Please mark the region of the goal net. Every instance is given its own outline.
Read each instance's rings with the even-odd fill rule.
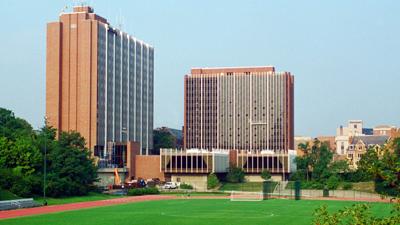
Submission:
[[[262,192],[250,192],[236,191],[232,191],[231,193],[230,200],[233,201],[261,201],[264,199],[263,194]]]

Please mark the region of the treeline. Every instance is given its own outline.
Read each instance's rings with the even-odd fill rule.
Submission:
[[[398,196],[400,192],[400,138],[395,138],[388,143],[378,152],[372,148],[368,149],[366,153],[361,156],[357,170],[350,170],[346,160],[333,160],[333,154],[325,143],[322,143],[316,138],[313,143],[299,144],[299,148],[304,152],[304,155],[296,157],[295,161],[297,165],[297,171],[291,176],[291,180],[301,180],[303,188],[312,188],[321,189],[325,188],[332,189],[337,189],[341,183],[344,190],[352,187],[350,182],[375,181],[375,191],[381,194],[393,196]]]
[[[24,197],[43,196],[44,174],[46,166],[46,195],[54,197],[80,195],[84,195],[94,188],[93,184],[97,179],[97,170],[90,156],[90,152],[85,146],[85,140],[78,132],[60,132],[59,137],[56,137],[57,133],[55,129],[46,125],[38,131],[33,130],[32,126],[26,121],[20,118],[15,117],[14,112],[0,107],[0,188],[10,191],[19,196]]]

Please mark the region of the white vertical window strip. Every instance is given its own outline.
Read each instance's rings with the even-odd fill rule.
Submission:
[[[137,111],[136,93],[137,89],[136,84],[137,80],[136,79],[136,62],[137,58],[136,51],[136,40],[134,39],[132,39],[133,47],[133,85],[133,115],[134,113],[133,120],[134,121],[133,128],[133,139],[134,141],[138,141],[136,138],[136,132],[137,122],[136,117],[137,119],[137,114],[136,109]]]
[[[129,141],[130,139],[130,113],[131,115],[130,106],[130,37],[131,36],[127,35],[127,112],[128,114],[126,115],[127,119],[126,130],[126,141]]]
[[[116,36],[117,35],[113,34],[113,85],[113,99],[112,116],[112,141],[115,142],[115,104],[116,100],[115,96],[116,84],[115,76],[116,58],[116,43],[115,38],[116,40]]]
[[[150,48],[148,45],[147,50],[147,88],[147,93],[146,91],[147,97],[146,101],[147,99],[146,107],[147,111],[146,116],[146,155],[150,154],[149,153],[149,97],[150,89],[149,91],[150,73]]]
[[[252,77],[251,75],[249,76],[250,80],[250,86],[249,90],[250,96],[249,95],[250,99],[249,104],[250,104],[249,121],[250,139],[250,152],[252,152],[252,148],[253,144],[252,141],[253,139],[252,134],[253,136],[252,127],[253,129],[252,122],[253,109],[252,104],[253,106],[252,101],[253,101],[252,98],[252,92],[253,94],[252,87]]]
[[[143,153],[143,139],[142,141],[143,125],[142,117],[143,115],[143,83],[143,45],[141,41],[140,43],[140,47],[141,45],[140,52],[140,61],[141,66],[140,77],[140,88],[141,86],[140,93],[140,140],[140,155],[144,154]]]
[[[200,148],[203,149],[203,125],[204,127],[203,118],[203,107],[204,101],[203,102],[204,95],[203,91],[204,93],[203,87],[204,77],[203,73],[201,73],[200,82]]]
[[[108,122],[107,119],[108,113],[108,109],[107,105],[108,100],[107,96],[108,96],[107,92],[108,88],[108,49],[108,27],[107,25],[103,26],[105,27],[105,92],[104,96],[105,100],[105,111],[104,122],[105,126],[104,141],[104,146],[103,153],[104,151],[104,156],[106,156],[107,148],[107,127]]]
[[[270,114],[270,99],[269,95],[270,91],[270,77],[271,77],[269,73],[268,73],[266,81],[267,83],[267,91],[266,89],[267,95],[266,101],[267,103],[266,107],[267,125],[267,149],[270,150],[270,131],[271,127]],[[268,163],[267,166],[268,168]]]
[[[231,106],[232,104],[233,111],[232,115],[233,125],[233,149],[236,149],[236,73],[235,73],[231,76],[233,76],[233,100]]]
[[[219,150],[220,147],[219,142],[220,136],[219,138],[220,134],[219,127],[220,127],[219,123],[220,119],[220,114],[219,109],[220,111],[219,101],[220,103],[219,99],[220,95],[219,90],[220,92],[220,86],[219,88],[220,83],[219,81],[220,79],[218,75],[216,75],[217,81],[216,88],[217,86],[216,95],[217,100],[216,98],[217,103],[216,106],[217,110],[216,115],[217,131],[217,143],[216,145]]]
[[[120,94],[120,131],[119,129],[120,136],[119,141],[123,141],[123,106],[122,108],[123,102],[123,94],[124,96],[123,89],[123,51],[123,35],[121,31],[120,33],[119,33],[121,37],[120,40],[120,91],[121,89]]]

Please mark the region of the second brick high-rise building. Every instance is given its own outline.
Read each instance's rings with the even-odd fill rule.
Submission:
[[[279,151],[286,151],[294,148],[294,77],[288,72],[276,72],[274,67],[267,66],[263,67],[206,68],[191,69],[191,74],[185,76],[184,140],[184,148],[215,149],[228,149],[258,151],[266,150]]]

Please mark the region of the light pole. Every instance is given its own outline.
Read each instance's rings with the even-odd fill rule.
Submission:
[[[43,165],[44,163],[43,170],[44,175],[43,178],[43,205],[47,206],[46,195],[46,182],[47,164],[47,117],[45,117],[45,127],[44,132],[45,130],[44,136],[45,134],[44,147],[44,158]]]

